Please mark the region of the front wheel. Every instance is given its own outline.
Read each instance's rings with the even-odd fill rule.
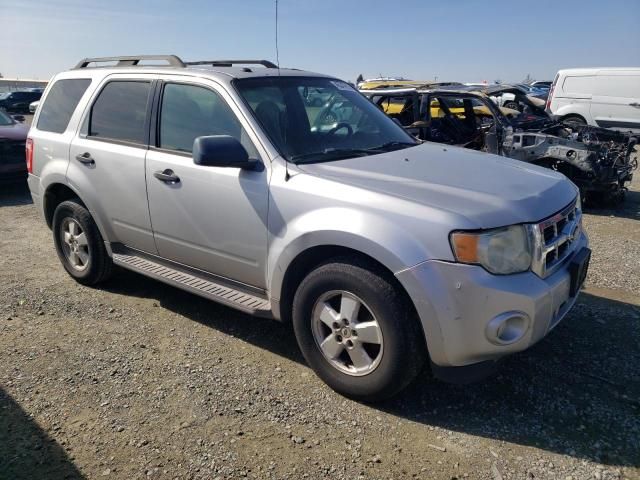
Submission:
[[[105,248],[103,240],[95,223],[88,210],[75,199],[65,201],[58,205],[54,213],[52,227],[57,254],[66,271],[78,282],[87,285],[93,285],[107,279],[111,275],[113,263]]]
[[[391,397],[411,382],[423,367],[426,356],[424,338],[406,298],[383,274],[364,264],[355,264],[339,260],[321,266],[309,274],[303,281],[295,294],[293,306],[293,325],[298,343],[306,360],[319,377],[340,394],[359,400],[376,401]]]
[[[570,127],[577,128],[583,127],[587,125],[587,123],[584,118],[581,117],[576,115],[570,115],[564,118],[563,117],[562,123],[563,123]]]

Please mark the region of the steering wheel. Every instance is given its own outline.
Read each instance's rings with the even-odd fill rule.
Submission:
[[[348,123],[344,122],[340,122],[333,128],[327,132],[327,135],[333,135],[339,130],[343,129],[347,129],[348,133],[347,137],[353,135],[353,130],[351,126]]]

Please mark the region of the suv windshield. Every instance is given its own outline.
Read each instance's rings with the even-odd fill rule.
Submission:
[[[345,82],[328,78],[290,77],[272,77],[268,78],[242,79],[234,81],[236,87],[273,143],[287,160],[296,163],[305,163],[329,161],[368,155],[415,146],[418,142],[357,91]]]

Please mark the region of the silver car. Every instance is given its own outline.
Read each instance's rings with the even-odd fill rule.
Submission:
[[[174,56],[89,58],[51,80],[35,116],[27,144],[29,184],[33,200],[51,229],[59,259],[68,273],[80,283],[91,285],[107,280],[115,264],[248,313],[292,323],[300,349],[310,366],[333,389],[352,398],[373,401],[390,397],[408,384],[427,363],[438,378],[465,383],[491,373],[500,357],[526,349],[549,333],[573,306],[586,274],[590,253],[581,222],[582,213],[577,188],[561,174],[503,157],[415,140],[350,85],[336,78],[297,70],[281,69],[266,61],[208,61],[187,63]],[[311,93],[323,101],[308,102]]]

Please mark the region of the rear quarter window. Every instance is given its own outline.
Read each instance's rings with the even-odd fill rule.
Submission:
[[[596,77],[592,75],[588,76],[567,76],[562,85],[562,90],[564,94],[581,95],[590,95],[594,93],[595,87]]]
[[[37,126],[38,130],[56,133],[63,133],[67,127],[71,117],[77,106],[83,94],[91,83],[91,79],[63,79],[57,81],[52,87],[47,96],[44,103],[41,108]]]

